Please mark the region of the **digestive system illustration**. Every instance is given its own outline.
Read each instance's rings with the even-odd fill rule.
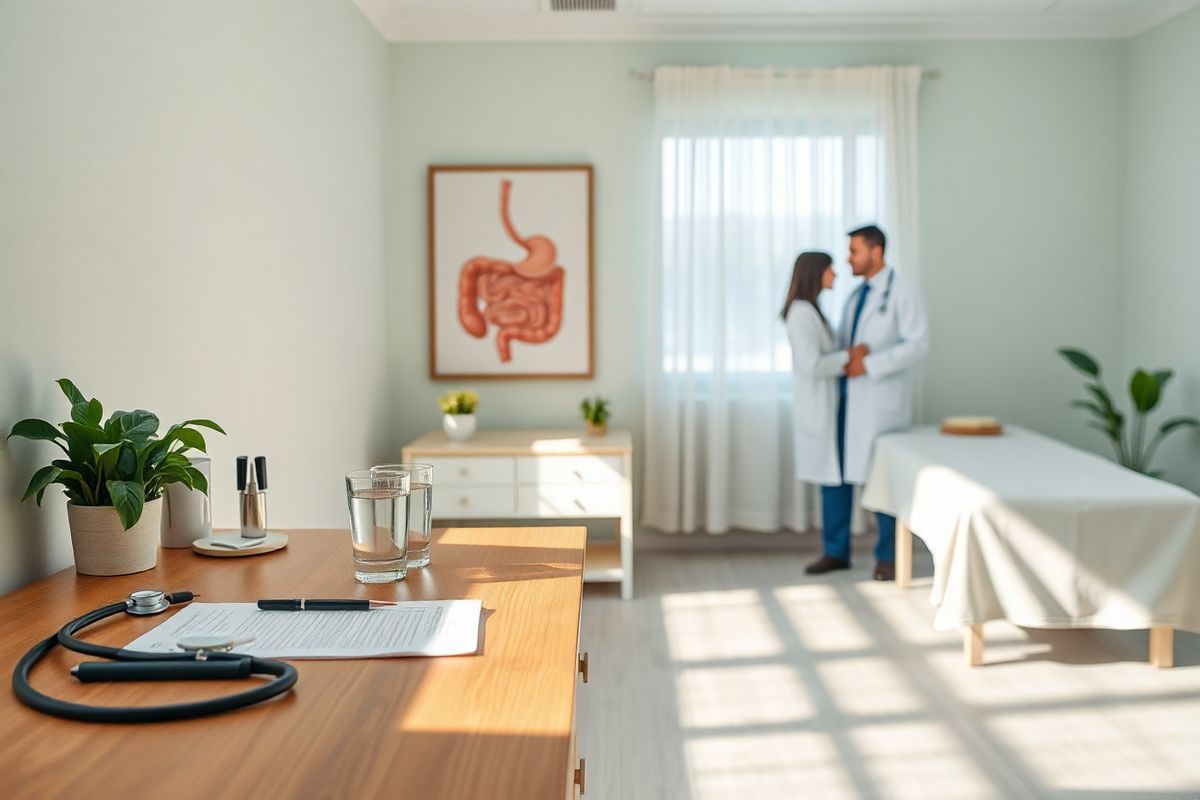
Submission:
[[[514,340],[535,344],[543,343],[553,338],[561,327],[565,270],[556,264],[557,248],[551,239],[541,234],[522,238],[513,227],[509,212],[509,203],[512,181],[502,180],[500,197],[500,219],[509,237],[526,252],[526,258],[516,263],[480,256],[469,259],[461,268],[458,285],[458,318],[464,329],[473,337],[482,338],[487,335],[489,324],[498,328],[496,343],[501,363],[509,363],[512,358],[511,345]]]

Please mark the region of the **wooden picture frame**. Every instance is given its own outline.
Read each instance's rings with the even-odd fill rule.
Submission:
[[[594,377],[593,206],[593,169],[590,164],[559,165],[431,165],[427,172],[430,378],[437,380],[588,379]]]

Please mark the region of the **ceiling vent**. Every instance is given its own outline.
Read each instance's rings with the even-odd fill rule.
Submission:
[[[579,12],[616,11],[617,0],[549,0],[549,11],[554,12]]]

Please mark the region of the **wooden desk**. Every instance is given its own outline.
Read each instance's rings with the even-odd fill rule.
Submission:
[[[404,600],[481,598],[486,620],[481,656],[294,662],[300,675],[293,693],[264,705],[201,720],[137,725],[107,725],[67,721],[41,715],[20,704],[8,689],[0,697],[0,793],[5,797],[369,797],[558,799],[575,795],[574,711],[585,532],[583,528],[460,528],[434,532],[431,566],[411,572],[403,583],[364,587],[354,581],[347,531],[292,531],[287,549],[257,557],[213,559],[185,550],[162,550],[156,569],[131,576],[96,578],[65,570],[0,598],[0,668],[7,680],[22,653],[70,619],[142,588],[195,591],[211,602],[243,602],[265,597],[324,596]],[[122,705],[174,702],[238,690],[228,682],[78,685],[67,671],[83,657],[57,649],[34,671],[33,684],[42,691],[77,702]],[[119,647],[166,619],[166,614],[147,618],[113,617],[84,632],[88,639]]]

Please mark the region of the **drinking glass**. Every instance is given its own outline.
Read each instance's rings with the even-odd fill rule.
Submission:
[[[407,568],[407,502],[409,491],[409,474],[402,471],[369,469],[351,472],[346,475],[347,498],[350,514],[355,576],[359,582],[368,584],[393,582],[405,579]]]
[[[404,472],[410,475],[407,518],[408,522],[407,555],[407,566],[411,569],[427,566],[430,561],[430,549],[433,465],[421,463],[377,465],[374,470]]]

